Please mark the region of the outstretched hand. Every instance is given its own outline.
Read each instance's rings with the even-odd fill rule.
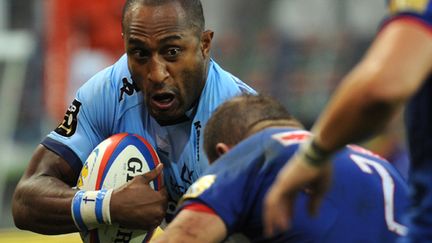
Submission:
[[[330,185],[331,171],[331,163],[327,162],[320,167],[312,165],[305,161],[303,155],[295,155],[283,168],[279,173],[276,180],[267,193],[264,203],[263,219],[264,221],[264,232],[266,236],[270,237],[278,232],[287,230],[290,226],[293,215],[293,208],[297,194],[302,190],[307,192],[310,196],[308,207],[310,214],[315,215],[317,212],[323,197]]]
[[[160,163],[156,168],[142,175],[134,177],[133,179],[121,187],[113,191],[110,207],[112,222],[117,223],[124,227],[132,229],[137,229],[150,230],[160,225],[165,215],[167,204],[167,193],[166,188],[162,185],[158,192],[152,189],[149,184],[152,180],[157,180],[157,176],[161,176],[163,166]]]

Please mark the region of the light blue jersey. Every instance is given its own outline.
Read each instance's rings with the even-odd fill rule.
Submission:
[[[164,165],[164,179],[172,201],[168,211],[176,209],[174,202],[178,200],[188,188],[202,173],[209,165],[203,149],[203,130],[211,114],[221,103],[235,96],[245,93],[255,93],[255,91],[237,78],[225,71],[211,59],[209,66],[208,76],[198,104],[187,115],[191,120],[168,126],[160,126],[147,110],[142,94],[132,81],[128,68],[126,54],[113,65],[99,72],[79,89],[75,99],[67,111],[63,122],[42,141],[43,145],[66,160],[77,173],[81,170],[82,165],[90,153],[100,142],[114,134],[124,132],[139,134],[149,141],[156,150]]]

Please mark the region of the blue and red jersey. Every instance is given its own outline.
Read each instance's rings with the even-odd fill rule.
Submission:
[[[333,158],[334,166],[333,181],[329,193],[325,196],[318,215],[312,218],[307,211],[307,202],[309,195],[305,192],[301,193],[295,204],[295,215],[290,230],[271,239],[263,239],[262,213],[264,196],[276,177],[279,171],[298,149],[298,145],[310,136],[310,132],[283,128],[268,128],[243,141],[214,163],[197,182],[192,185],[183,197],[184,201],[180,208],[195,204],[204,204],[220,217],[226,225],[229,235],[240,233],[255,241],[284,242],[394,242],[398,236],[405,234],[407,229],[401,222],[403,213],[408,204],[406,183],[397,170],[388,162],[367,150],[356,146],[349,146],[337,153]]]

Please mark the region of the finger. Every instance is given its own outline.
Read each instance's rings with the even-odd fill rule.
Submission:
[[[319,183],[319,186],[315,186],[315,190],[310,194],[310,199],[308,203],[308,208],[310,215],[315,216],[317,216],[320,207],[328,188],[327,185],[328,182],[326,181],[321,181],[317,183]]]
[[[159,186],[159,190],[165,186],[164,183],[163,169],[163,165],[161,162],[160,165],[159,163],[155,169],[158,171],[157,176],[157,181]]]
[[[319,211],[320,206],[322,201],[323,195],[312,194],[312,195],[308,203],[308,208],[309,214],[313,216],[317,216]]]
[[[274,235],[278,232],[283,231],[289,228],[290,224],[290,220],[292,215],[291,205],[292,205],[290,201],[286,201],[284,197],[276,190],[272,190],[267,194],[264,206],[264,213],[263,217],[264,223],[264,233],[268,238]]]
[[[283,212],[285,211],[286,213],[286,210],[280,207],[276,206],[272,206],[272,207],[267,209],[265,222],[266,220],[264,232],[267,237],[269,237],[273,236],[279,232],[284,231],[288,229],[290,225],[290,219],[289,221],[290,216]]]
[[[163,164],[161,163],[154,168],[154,169],[150,171],[145,173],[142,175],[145,180],[145,181],[147,184],[156,179],[162,172],[163,168]]]
[[[157,175],[161,174],[163,170],[163,164],[161,163],[159,163],[154,170],[158,171],[157,172]]]
[[[274,235],[274,222],[275,218],[272,208],[273,206],[269,203],[265,203],[264,213],[263,217],[264,221],[264,233],[266,237],[270,237]],[[267,199],[266,201],[268,201]]]
[[[330,186],[331,182],[330,176],[331,174],[331,170],[329,170],[330,167],[326,168],[324,168],[324,170],[320,176],[320,178],[315,182],[313,186],[316,189],[314,189],[312,194],[311,195],[311,199],[308,206],[309,208],[309,212],[310,214],[315,216],[318,214],[319,210],[320,207],[325,195],[327,192]]]
[[[162,187],[159,191],[162,196],[163,194],[164,198],[168,198],[168,192],[166,188],[167,187]]]
[[[156,167],[158,167],[162,166],[160,174],[160,188],[164,188],[165,187],[165,183],[163,173],[163,163],[159,163],[161,164]]]

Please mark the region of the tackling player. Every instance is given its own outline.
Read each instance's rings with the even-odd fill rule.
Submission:
[[[313,217],[307,214],[308,198],[316,192],[307,188],[301,192],[293,208],[295,216],[290,229],[268,238],[264,237],[262,211],[265,194],[280,170],[298,149],[299,145],[307,140],[312,135],[303,129],[301,124],[290,115],[283,106],[271,98],[260,96],[241,96],[225,103],[216,110],[205,129],[205,147],[209,160],[214,162],[201,178],[192,185],[184,196],[176,217],[168,226],[164,233],[156,242],[220,242],[228,236],[239,233],[256,242],[393,242],[401,235],[406,234],[406,227],[400,223],[402,214],[408,204],[407,199],[407,185],[399,173],[391,164],[366,149],[352,145],[345,147],[333,157],[334,170],[333,183],[320,208],[320,213]]]
[[[209,57],[214,32],[205,29],[203,11],[200,0],[127,0],[124,7],[122,20],[123,36],[126,54],[113,65],[98,73],[79,89],[61,124],[45,138],[37,148],[15,191],[12,210],[15,224],[19,228],[47,234],[55,234],[89,230],[92,225],[116,223],[128,228],[149,230],[160,224],[165,214],[167,206],[166,190],[155,191],[147,184],[161,172],[161,167],[143,176],[138,176],[121,188],[105,191],[78,191],[73,189],[83,164],[91,151],[104,139],[118,133],[127,132],[141,135],[156,149],[164,165],[164,179],[171,201],[167,208],[174,210],[176,201],[201,174],[208,165],[202,149],[202,132],[213,110],[222,102],[241,93],[255,93],[252,89],[222,68]],[[95,201],[110,207],[102,207],[102,221],[94,212],[98,205]],[[82,210],[70,210],[74,198],[74,208]]]
[[[410,183],[411,207],[407,213],[409,230],[408,237],[411,242],[432,242],[432,75],[432,0],[387,0],[390,15],[363,59],[346,77],[338,88],[312,130],[315,135],[280,173],[266,200],[266,228],[269,235],[278,230],[283,230],[288,227],[295,196],[305,185],[312,183],[320,186],[312,204],[317,206],[321,197],[325,191],[330,167],[327,162],[334,153],[348,143],[359,141],[382,130],[406,103],[406,123],[411,160]]]

